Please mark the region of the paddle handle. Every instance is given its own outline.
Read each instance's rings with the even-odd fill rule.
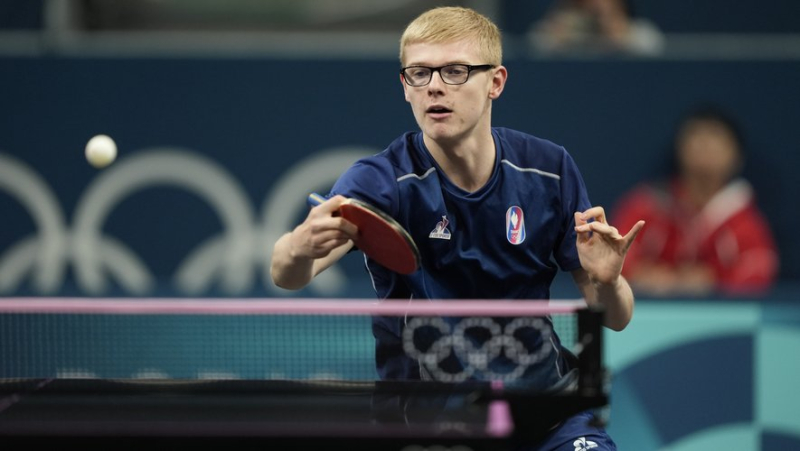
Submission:
[[[312,193],[308,195],[307,200],[308,205],[312,207],[317,206],[326,201],[327,199],[323,196],[317,193]]]

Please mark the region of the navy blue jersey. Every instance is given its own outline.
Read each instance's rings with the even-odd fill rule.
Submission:
[[[582,178],[573,160],[564,148],[549,141],[509,129],[492,128],[496,154],[494,171],[485,186],[474,192],[466,192],[452,183],[437,164],[425,146],[420,132],[403,134],[381,153],[358,161],[339,178],[330,193],[364,200],[390,214],[410,233],[419,248],[422,262],[421,269],[410,275],[398,275],[367,258],[366,264],[378,298],[423,299],[515,299],[537,300],[548,299],[550,286],[558,270],[570,271],[579,268],[573,213],[587,209],[590,205]],[[380,375],[385,378],[420,378],[420,369],[417,363],[403,355],[399,339],[408,318],[376,318],[373,327],[377,342],[377,364]],[[559,355],[554,354],[525,377],[544,378],[550,383],[562,372]],[[541,339],[529,336],[530,346],[541,347]],[[548,340],[558,341],[554,334]]]

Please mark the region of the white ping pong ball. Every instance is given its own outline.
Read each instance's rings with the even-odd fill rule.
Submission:
[[[112,138],[102,134],[92,137],[88,142],[85,149],[85,155],[88,162],[94,167],[99,169],[109,165],[114,161],[117,155],[117,148],[116,144]]]

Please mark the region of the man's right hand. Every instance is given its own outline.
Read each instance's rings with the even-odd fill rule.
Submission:
[[[332,265],[348,252],[353,246],[352,239],[357,236],[358,230],[356,226],[336,214],[341,204],[347,199],[338,194],[310,210],[305,220],[292,231],[283,235],[275,244],[272,255],[270,270],[273,281],[279,287],[296,290],[305,287],[318,274]]]
[[[306,219],[291,232],[290,245],[291,258],[299,258],[318,259],[328,256],[331,251],[345,244],[357,236],[358,230],[356,226],[336,214],[340,205],[347,199],[341,195],[337,195],[317,206],[311,208]]]

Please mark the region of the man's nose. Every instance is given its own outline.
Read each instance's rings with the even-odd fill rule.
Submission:
[[[428,85],[429,90],[434,90],[441,91],[445,84],[446,84],[443,79],[440,71],[435,71],[432,75],[431,80]]]

